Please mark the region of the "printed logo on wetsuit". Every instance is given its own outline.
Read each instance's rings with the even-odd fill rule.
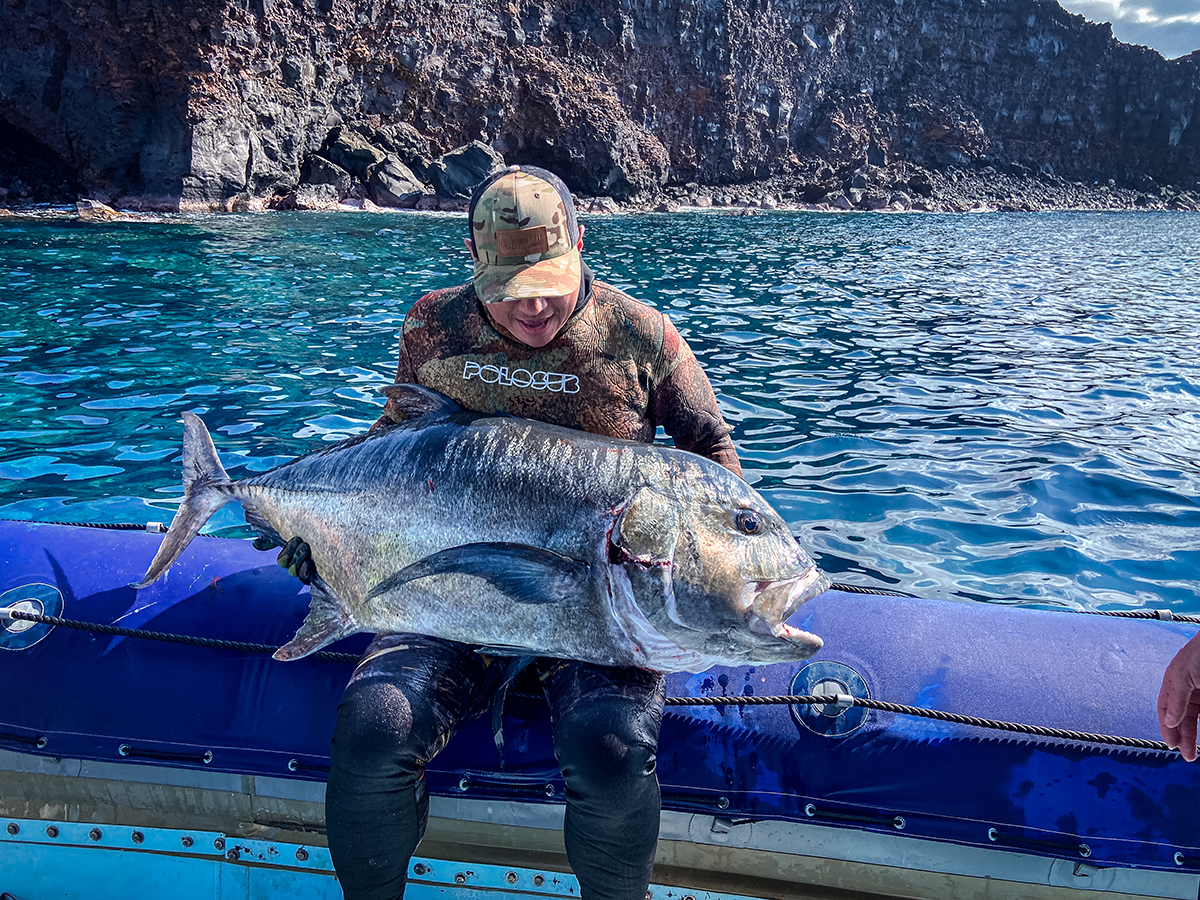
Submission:
[[[576,394],[580,390],[578,376],[571,374],[536,371],[532,372],[522,368],[512,369],[506,366],[483,365],[466,360],[462,376],[465,382],[477,378],[485,383],[559,393]]]

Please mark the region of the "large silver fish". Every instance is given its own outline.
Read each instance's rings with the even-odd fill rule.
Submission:
[[[784,623],[803,602],[826,589],[829,582],[795,541],[783,519],[742,479],[707,458],[672,448],[609,439],[531,420],[471,413],[436,391],[407,384],[386,389],[408,417],[395,427],[359,436],[246,480],[230,481],[201,419],[185,412],[183,501],[139,588],[159,579],[213,513],[230,499],[240,501],[253,528],[281,543],[297,534],[309,542],[316,567],[309,614],[293,639],[274,656],[294,660],[355,632],[416,632],[489,648],[491,652],[562,657],[603,664],[698,672],[715,664],[769,663],[805,659],[821,647],[821,639]]]

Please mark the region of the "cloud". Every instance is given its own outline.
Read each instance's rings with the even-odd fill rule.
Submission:
[[[1200,21],[1200,4],[1195,0],[1159,0],[1153,4],[1152,12],[1158,16],[1168,18],[1176,16],[1185,18],[1190,17],[1193,22]]]
[[[1200,0],[1060,0],[1067,10],[1099,23],[1111,22],[1114,35],[1120,41],[1152,47],[1168,58],[1182,56],[1200,48]]]

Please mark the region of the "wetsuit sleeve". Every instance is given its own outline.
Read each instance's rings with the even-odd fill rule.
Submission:
[[[404,331],[402,329],[399,340],[399,348],[396,374],[394,384],[417,383],[417,379],[407,347]],[[383,414],[370,430],[374,431],[402,420],[403,416],[398,411],[393,400],[389,399],[385,405]]]
[[[710,382],[691,350],[668,319],[664,316],[664,340],[659,370],[663,377],[652,390],[650,408],[655,421],[661,425],[679,448],[702,455],[741,475],[741,467],[731,435],[731,428],[724,420]]]

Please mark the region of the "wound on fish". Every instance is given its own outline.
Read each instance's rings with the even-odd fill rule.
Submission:
[[[620,564],[628,562],[634,563],[647,570],[655,568],[669,568],[671,564],[671,559],[645,559],[633,556],[624,548],[618,546],[611,541],[611,530],[608,544],[608,559],[611,564]]]

